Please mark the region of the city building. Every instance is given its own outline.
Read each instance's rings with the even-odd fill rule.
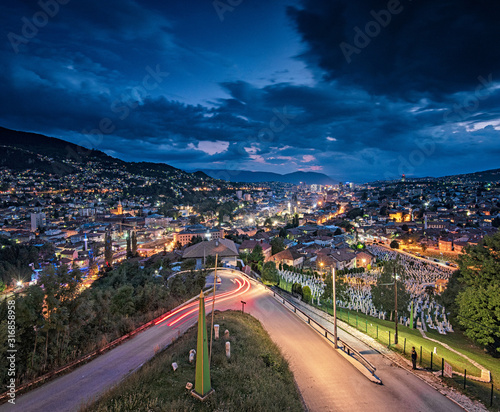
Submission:
[[[182,259],[196,259],[196,268],[198,269],[203,267],[208,256],[215,257],[217,254],[219,262],[226,266],[236,267],[239,256],[238,250],[234,242],[228,239],[214,239],[216,240],[204,241],[196,244],[187,248],[183,254]]]
[[[31,231],[34,232],[38,229],[46,226],[46,214],[44,213],[31,213]]]
[[[174,233],[174,244],[180,242],[182,246],[186,245],[192,241],[192,239],[198,236],[204,240],[213,240],[220,239],[224,238],[224,230],[220,228],[207,228],[200,224],[185,227],[182,231]]]

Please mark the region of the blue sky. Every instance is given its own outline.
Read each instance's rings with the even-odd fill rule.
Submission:
[[[212,168],[244,169],[285,173],[301,170],[322,172],[338,180],[366,181],[406,176],[437,176],[499,168],[500,98],[500,50],[496,45],[500,36],[500,6],[488,1],[353,1],[342,0],[266,1],[232,0],[174,2],[117,0],[103,2],[95,0],[29,1],[1,5],[0,24],[3,40],[0,44],[0,125],[18,130],[39,132],[98,149],[125,160],[164,162],[183,169]]]

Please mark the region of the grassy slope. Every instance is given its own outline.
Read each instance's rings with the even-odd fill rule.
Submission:
[[[420,346],[422,346],[422,359],[418,358],[423,368],[430,368],[430,354],[437,346],[437,355],[433,355],[433,371],[441,370],[441,359],[444,358],[446,362],[450,363],[455,371],[463,373],[466,368],[468,376],[480,376],[480,370],[463,358],[440,345],[423,338],[419,331],[398,325],[399,344],[394,347],[394,322],[382,320],[353,311],[349,311],[349,318],[347,314],[348,310],[338,309],[337,314],[340,319],[355,327],[357,318],[357,328],[372,337],[377,338],[377,325],[378,327],[378,341],[388,346],[389,330],[391,334],[391,348],[402,353],[404,349],[404,341],[406,337],[406,346],[405,357],[410,358],[411,347],[415,346],[420,357]],[[500,406],[500,359],[491,357],[459,331],[445,335],[441,335],[436,331],[429,330],[426,334],[429,338],[435,339],[447,344],[451,347],[474,360],[491,371],[494,385],[494,404],[492,411]],[[490,401],[491,384],[485,384],[467,379],[467,394],[482,400],[484,404],[488,406]],[[446,380],[459,389],[463,388],[463,377],[454,376],[453,380]],[[332,313],[331,307],[327,312]],[[321,309],[325,309],[325,305]]]
[[[188,358],[189,349],[196,349],[196,328],[192,328],[175,343],[155,357],[117,387],[107,392],[99,401],[82,410],[90,412],[119,411],[129,410],[140,411],[210,411],[217,410],[240,411],[303,411],[303,406],[291,372],[286,361],[259,322],[251,316],[232,311],[220,312],[215,313],[215,323],[220,324],[221,336],[226,329],[230,331],[231,357],[228,361],[225,355],[225,339],[214,340],[212,357],[211,380],[215,393],[204,403],[195,400],[184,387],[188,381],[194,383],[195,371],[195,363],[189,365]],[[172,362],[177,362],[179,368],[175,373],[170,366]],[[210,317],[207,317],[207,325],[210,326]]]

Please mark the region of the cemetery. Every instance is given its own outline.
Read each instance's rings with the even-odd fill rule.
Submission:
[[[436,284],[439,279],[448,280],[452,273],[452,269],[429,264],[418,259],[389,250],[376,245],[368,246],[369,251],[377,257],[378,262],[385,262],[395,259],[399,254],[400,262],[404,268],[404,277],[405,289],[410,295],[410,300],[407,305],[407,314],[399,317],[399,323],[410,327],[410,312],[413,308],[414,327],[423,331],[434,330],[441,334],[452,333],[453,328],[447,317],[446,309],[436,301],[433,295],[427,292],[436,290]],[[375,307],[372,301],[372,288],[381,272],[380,266],[376,266],[367,272],[342,276],[347,288],[342,297],[337,296],[337,306],[341,308],[362,313],[383,320],[392,320],[392,314]],[[291,292],[291,286],[296,283],[304,287],[308,286],[311,290],[312,302],[321,307],[326,285],[320,276],[301,273],[293,270],[295,268],[279,269],[280,287]]]

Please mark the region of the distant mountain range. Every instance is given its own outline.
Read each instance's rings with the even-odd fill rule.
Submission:
[[[84,167],[90,162],[103,165],[106,170],[110,166],[126,171],[154,177],[169,176],[178,179],[192,180],[193,185],[210,178],[233,182],[253,183],[266,182],[279,182],[293,184],[313,184],[330,185],[338,183],[325,174],[313,172],[296,172],[285,174],[281,174],[269,172],[257,172],[245,170],[205,169],[190,173],[164,163],[138,162],[126,162],[108,155],[98,150],[91,150],[63,140],[39,134],[12,130],[0,127],[0,167],[7,167],[15,171],[19,171],[31,169],[48,173],[65,174],[72,173],[76,167]],[[435,181],[466,180],[484,182],[500,182],[500,168],[478,172],[437,178],[433,177],[412,179],[410,180],[431,180]]]
[[[313,172],[303,172],[299,171],[282,175],[277,173],[269,172],[257,172],[245,170],[208,169],[201,169],[202,172],[213,178],[220,179],[232,182],[256,183],[263,182],[276,182],[296,184],[304,183],[309,184],[331,185],[338,183],[325,174]]]

